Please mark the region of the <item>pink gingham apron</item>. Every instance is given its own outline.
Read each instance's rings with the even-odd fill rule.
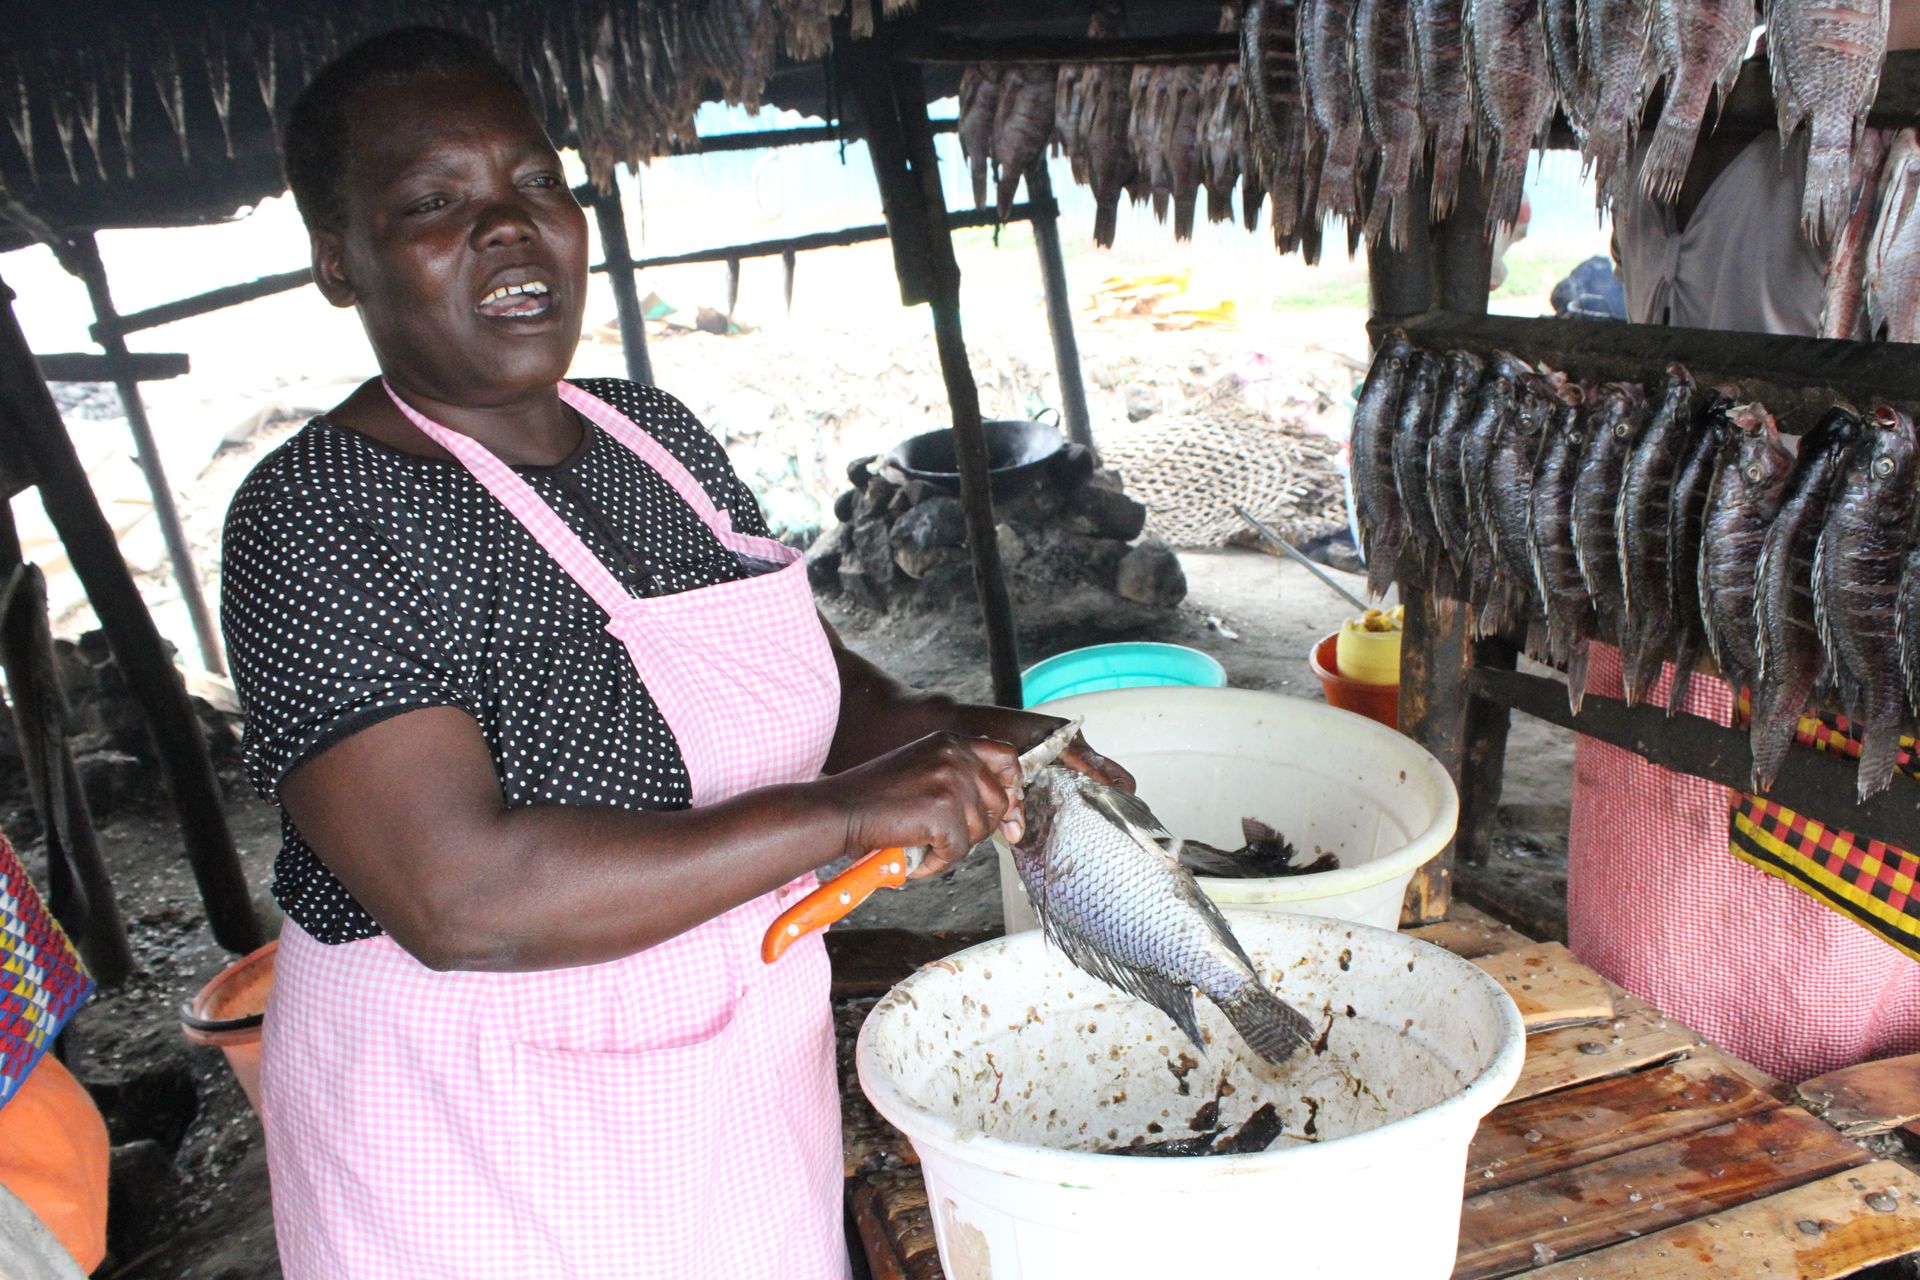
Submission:
[[[1790,1083],[1876,1056],[1920,1050],[1920,965],[1854,922],[1812,900],[1801,891],[1739,860],[1729,851],[1730,789],[1654,766],[1636,755],[1583,736],[1577,739],[1569,841],[1568,932],[1573,954],[1604,975],[1751,1063]],[[1729,725],[1735,698],[1725,681],[1695,674],[1684,710]],[[1589,666],[1588,692],[1617,698],[1623,696],[1618,649],[1596,643]],[[1663,705],[1674,673],[1667,663],[1648,700]]]
[[[643,952],[608,963],[537,973],[433,972],[385,936],[325,947],[289,920],[283,930],[265,1033],[262,1105],[282,1266],[288,1278],[656,1278],[847,1277],[840,1117],[825,947],[816,933],[770,967],[758,955],[766,925],[818,882],[811,874]],[[684,466],[643,430],[606,404],[563,382],[561,399],[649,463],[758,576],[658,598],[632,598],[530,486],[476,441],[430,422],[395,397],[404,414],[468,468],[604,610],[676,738],[698,806],[756,787],[818,777],[838,718],[839,678],[797,552],[769,539],[740,535]]]

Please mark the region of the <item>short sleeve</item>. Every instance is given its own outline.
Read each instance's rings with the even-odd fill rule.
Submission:
[[[280,784],[294,767],[352,733],[396,714],[433,706],[456,706],[476,715],[477,700],[436,635],[432,597],[398,541],[335,496],[301,490],[275,471],[269,458],[238,492],[229,511],[223,538],[221,617],[237,692],[247,713],[243,752],[250,779],[261,796],[277,803]]]
[[[598,378],[579,380],[576,385],[620,411],[678,458],[717,506],[729,512],[735,532],[755,536],[771,536],[762,511],[751,490],[734,469],[723,446],[682,401],[657,388],[620,379]]]

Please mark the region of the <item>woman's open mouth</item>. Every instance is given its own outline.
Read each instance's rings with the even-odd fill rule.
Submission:
[[[544,282],[536,280],[520,284],[501,285],[490,292],[477,303],[475,309],[480,314],[490,318],[523,319],[545,315],[551,307],[549,286]]]

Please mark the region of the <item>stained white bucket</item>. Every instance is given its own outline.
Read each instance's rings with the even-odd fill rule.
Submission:
[[[1397,927],[1402,899],[1414,871],[1441,851],[1453,836],[1459,815],[1456,788],[1440,763],[1415,741],[1370,719],[1300,698],[1242,689],[1158,687],[1106,691],[1064,698],[1031,709],[1051,715],[1083,718],[1086,740],[1135,774],[1137,792],[1174,835],[1230,850],[1242,846],[1241,818],[1257,817],[1292,842],[1306,861],[1331,850],[1341,863],[1334,871],[1264,879],[1200,878],[1201,886],[1216,903],[1343,919],[1390,929]],[[1005,929],[1009,934],[1035,927],[1036,921],[1011,858],[1003,853],[999,861]]]
[[[1324,1053],[1305,1052],[1275,1068],[1256,1059],[1208,1000],[1198,1002],[1209,1050],[1204,1059],[1160,1012],[1082,973],[1033,931],[982,944],[908,977],[872,1010],[855,1053],[860,1085],[881,1114],[910,1138],[920,1158],[943,1265],[950,1280],[1060,1280],[1064,1277],[1447,1277],[1454,1266],[1468,1144],[1480,1120],[1510,1092],[1525,1056],[1522,1021],[1509,996],[1484,972],[1442,949],[1395,933],[1324,919],[1227,909],[1235,933],[1273,987],[1328,1030]],[[1232,1128],[1268,1101],[1278,1109],[1286,1132],[1270,1150],[1252,1155],[1158,1158],[1101,1154],[1108,1147],[1189,1135],[1191,1118],[1220,1092],[1219,1118]]]

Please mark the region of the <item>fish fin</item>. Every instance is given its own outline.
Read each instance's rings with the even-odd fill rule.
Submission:
[[[1194,990],[1190,985],[1135,968],[1118,961],[1073,929],[1062,926],[1049,929],[1046,936],[1058,946],[1071,962],[1088,974],[1151,1005],[1168,1016],[1203,1054],[1205,1049],[1194,1007]]]
[[[1314,1039],[1314,1025],[1300,1012],[1267,989],[1256,975],[1250,974],[1238,988],[1215,1002],[1244,1041],[1266,1062],[1276,1064],[1285,1061]]]
[[[1726,669],[1713,604],[1713,592],[1708,567],[1708,542],[1703,535],[1697,553],[1697,586],[1698,604],[1704,637],[1711,657],[1724,676]],[[1764,544],[1761,557],[1756,563],[1756,582],[1762,581],[1759,566],[1765,563]],[[1756,605],[1762,593],[1755,590]]]
[[[1698,641],[1691,636],[1681,642],[1673,662],[1674,675],[1666,703],[1665,711],[1668,719],[1678,715],[1684,708],[1693,675],[1693,669],[1699,647]]]
[[[1081,789],[1080,796],[1089,808],[1137,842],[1152,849],[1168,862],[1178,865],[1182,842],[1170,834],[1145,804],[1136,796],[1113,787],[1089,784]]]
[[[1663,204],[1671,204],[1678,193],[1686,175],[1699,131],[1699,120],[1671,119],[1669,113],[1664,112],[1643,160],[1640,175],[1641,190],[1646,197]]]
[[[1284,846],[1287,842],[1272,827],[1253,817],[1243,817],[1240,824],[1244,841],[1249,845],[1267,843]]]
[[[1825,677],[1835,692],[1841,710],[1852,717],[1858,709],[1858,685],[1842,658],[1834,628],[1833,610],[1827,596],[1824,567],[1829,545],[1824,528],[1815,542],[1811,581],[1815,617],[1820,644],[1825,663]]]
[[[1585,694],[1590,653],[1590,640],[1584,636],[1574,642],[1567,659],[1567,676],[1570,711],[1576,716],[1580,713]]]

